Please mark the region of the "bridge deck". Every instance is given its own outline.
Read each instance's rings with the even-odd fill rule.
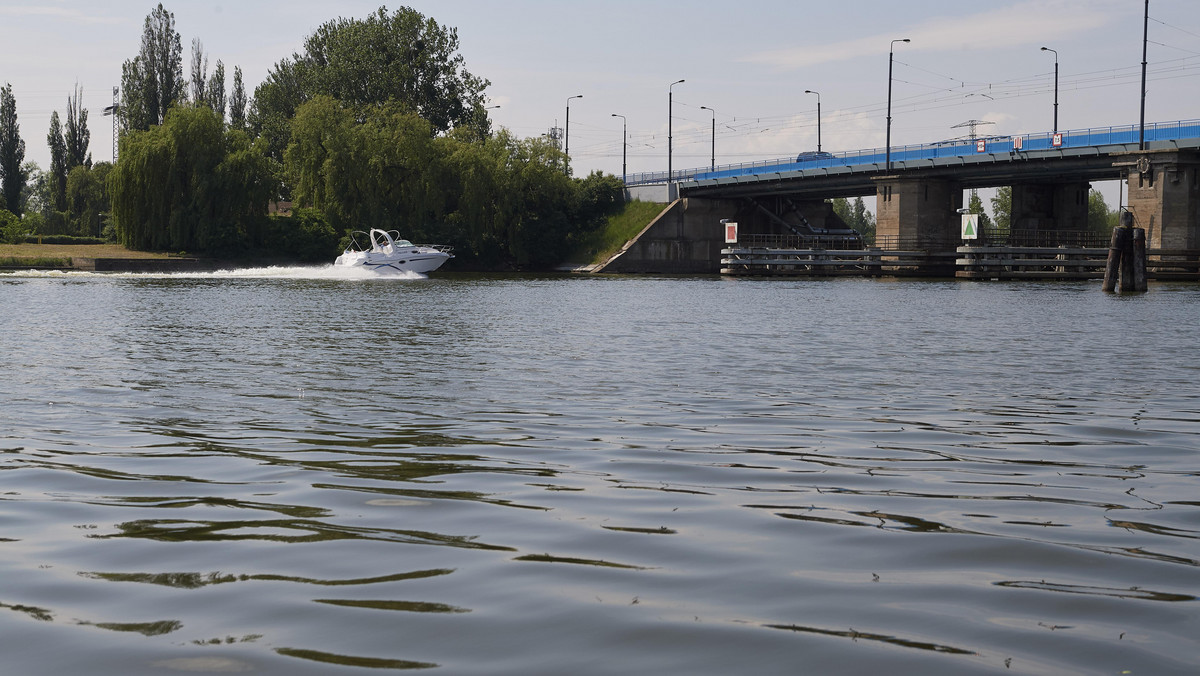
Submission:
[[[999,136],[892,147],[892,172],[943,170],[968,187],[988,187],[1018,178],[1025,180],[1040,178],[1037,174],[1058,175],[1065,171],[1095,180],[1120,177],[1120,169],[1112,165],[1112,154],[1138,150],[1140,130],[1138,125],[1117,126],[1011,136]],[[792,191],[807,178],[822,185],[820,191],[827,196],[867,194],[873,190],[871,178],[886,171],[886,147],[833,153],[802,153],[796,157],[762,161],[674,171],[672,177],[686,194],[731,194],[741,189],[764,190],[764,184],[788,182]],[[1200,148],[1200,119],[1149,124],[1145,128],[1145,138],[1149,149]],[[666,171],[629,175],[627,185],[667,183]]]

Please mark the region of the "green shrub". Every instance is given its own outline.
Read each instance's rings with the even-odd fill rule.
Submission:
[[[0,209],[0,242],[14,244],[19,243],[22,239],[25,233],[25,228],[20,219],[10,212],[4,209]]]
[[[33,243],[63,245],[86,245],[105,244],[105,239],[94,237],[86,237],[63,235],[40,235],[25,234],[21,240],[25,243]]]
[[[291,216],[272,216],[270,229],[278,252],[305,262],[331,262],[338,252],[338,235],[320,210],[312,208],[296,208]]]

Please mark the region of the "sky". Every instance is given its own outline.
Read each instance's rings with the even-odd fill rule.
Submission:
[[[627,173],[666,170],[670,130],[674,169],[709,166],[714,152],[716,165],[786,157],[818,147],[818,98],[821,150],[833,152],[885,146],[889,53],[892,49],[892,146],[968,137],[971,119],[979,136],[1046,132],[1053,128],[1056,55],[1058,60],[1059,130],[1138,124],[1144,3],[1131,0],[745,0],[741,2],[702,0],[409,0],[408,6],[456,31],[467,70],[491,82],[486,91],[493,123],[526,138],[566,126],[575,176],[597,170],[622,175],[624,138]],[[49,167],[47,135],[52,110],[63,116],[76,83],[82,88],[95,161],[112,159],[112,123],[102,112],[120,81],[122,63],[137,55],[144,19],[156,3],[143,1],[0,0],[0,84],[11,82],[27,159]],[[182,39],[186,72],[193,38],[201,40],[211,68],[221,59],[231,86],[234,65],[242,68],[248,96],[277,62],[301,50],[304,38],[336,17],[363,17],[380,7],[380,2],[289,0],[167,0]],[[1200,118],[1200,1],[1150,0],[1146,123]]]

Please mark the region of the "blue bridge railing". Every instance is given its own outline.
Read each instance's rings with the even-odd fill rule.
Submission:
[[[974,140],[958,140],[916,145],[894,146],[891,151],[892,163],[908,161],[968,156],[984,153],[999,153],[1040,151],[1139,143],[1139,125],[1124,125],[1023,135],[982,137]],[[672,171],[674,181],[701,180],[826,168],[885,164],[887,152],[885,148],[829,153],[803,153],[795,157],[722,165],[715,168],[684,169]],[[1147,124],[1145,128],[1145,142],[1200,139],[1200,119]],[[625,185],[661,184],[667,182],[667,171],[630,174]]]

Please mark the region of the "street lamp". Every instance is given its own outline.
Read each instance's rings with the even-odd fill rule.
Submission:
[[[626,178],[627,172],[626,173],[627,145],[627,121],[625,115],[612,114],[611,117],[620,117],[623,121],[623,130],[622,175],[623,183],[626,182]]]
[[[910,43],[910,39],[900,39],[892,40],[889,47],[889,65],[888,84],[886,138],[885,164],[888,171],[891,171],[890,150],[891,108],[892,94],[893,55],[895,42],[899,42]]]
[[[1055,63],[1054,92],[1054,105],[1053,103],[1054,114],[1053,133],[1057,133],[1058,119],[1058,94],[1059,72],[1059,67],[1058,54],[1056,50],[1043,46],[1040,51],[1048,51],[1054,53]]]
[[[673,111],[673,86],[686,81],[682,79],[672,83],[669,87],[669,104],[668,127],[668,170],[667,174],[668,198],[670,197],[670,187],[672,179],[672,162],[673,140],[672,133]]]
[[[812,90],[805,90],[805,94],[815,94],[817,97],[817,127],[818,143],[817,150],[819,154],[821,151],[821,106],[820,93]]]
[[[583,98],[583,94],[572,96],[567,98],[566,103],[566,120],[564,134],[564,155],[566,156],[566,160],[569,164],[569,120],[570,102],[572,99]]]
[[[715,110],[709,107],[703,106],[699,108],[709,110],[712,115],[712,143],[711,148],[710,171],[715,171]]]
[[[113,132],[112,141],[113,149],[112,156],[114,165],[116,162],[118,143],[118,120],[120,108],[118,97],[119,91],[119,87],[113,87],[113,105],[103,108],[103,116],[113,116]]]

